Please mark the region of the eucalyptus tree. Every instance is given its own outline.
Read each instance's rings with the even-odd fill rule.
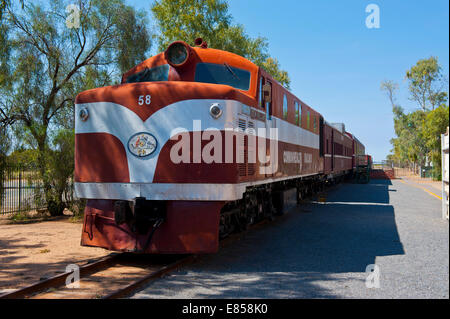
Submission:
[[[10,144],[9,138],[6,131],[5,127],[0,127],[0,206],[1,208],[3,198],[4,182],[4,178],[6,166],[6,162],[7,156],[9,150]]]
[[[445,133],[446,129],[449,125],[449,106],[445,104],[441,104],[440,106],[431,111],[427,114],[423,129],[423,135],[426,147],[429,149],[429,155],[434,165],[433,169],[434,179],[440,179],[442,174],[441,151],[441,134]]]
[[[437,178],[440,174],[440,136],[445,130],[448,125],[448,106],[446,103],[448,99],[448,93],[445,88],[447,82],[436,57],[429,57],[431,58],[418,60],[416,64],[406,71],[406,78],[409,83],[409,99],[417,103],[417,108],[413,112],[405,113],[402,107],[396,103],[396,93],[398,86],[395,82],[389,81],[382,82],[381,89],[385,91],[391,103],[394,117],[394,128],[396,136],[391,141],[394,147],[394,158],[401,162],[408,162],[420,165],[425,165],[427,157],[433,161],[434,175]]]
[[[418,104],[424,111],[433,110],[438,106],[446,102],[448,98],[448,94],[444,90],[447,83],[442,73],[442,67],[440,66],[436,57],[432,57],[420,60],[406,72],[406,78],[409,82],[410,99],[418,103]]]
[[[247,58],[259,66],[264,68],[278,81],[288,89],[290,84],[290,80],[287,72],[280,70],[279,62],[270,57],[268,53],[268,43],[266,38],[262,37],[252,38],[246,34],[243,26],[239,24],[233,24],[233,19],[228,10],[228,3],[223,0],[180,0],[176,1],[168,0],[157,0],[151,7],[157,26],[160,31],[156,37],[160,51],[165,50],[170,43],[177,40],[182,40],[187,42],[192,45],[196,38],[202,38],[207,42],[210,47],[227,51],[232,52]]]
[[[82,0],[78,1],[52,0],[44,3],[37,1],[24,1],[23,6],[4,1],[2,20],[3,35],[1,39],[4,50],[0,50],[0,60],[3,66],[0,87],[0,125],[15,128],[16,140],[21,140],[22,136],[30,138],[30,142],[38,151],[38,165],[45,187],[46,195],[52,187],[47,168],[49,164],[48,155],[52,142],[49,137],[60,129],[73,129],[73,105],[76,94],[85,89],[120,81],[120,74],[146,58],[151,45],[151,37],[147,25],[146,15],[125,4],[123,0]]]

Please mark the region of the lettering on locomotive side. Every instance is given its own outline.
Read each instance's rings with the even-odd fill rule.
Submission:
[[[283,155],[284,163],[291,164],[291,163],[296,164],[302,164],[302,153],[300,152],[298,152],[284,151]]]
[[[288,151],[284,151],[283,156],[283,160],[285,164],[299,164],[299,168],[301,171],[302,167],[302,152],[296,152]]]
[[[304,162],[308,164],[311,164],[313,161],[312,154],[310,153],[305,153],[304,156]]]

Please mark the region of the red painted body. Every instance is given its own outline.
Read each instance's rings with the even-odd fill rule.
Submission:
[[[149,246],[145,247],[149,234],[137,235],[126,225],[116,225],[114,221],[113,201],[107,200],[89,200],[85,212],[81,244],[87,246],[103,247],[109,250],[148,253],[167,254],[198,253],[208,253],[217,251],[218,247],[219,221],[219,214],[224,202],[218,202],[168,201],[167,206],[167,219],[154,234]]]
[[[347,172],[353,170],[353,139],[346,134],[340,131],[334,127],[328,124],[325,124],[324,127],[323,141],[324,145],[324,159],[325,163],[324,170],[323,174],[336,174],[345,171]]]

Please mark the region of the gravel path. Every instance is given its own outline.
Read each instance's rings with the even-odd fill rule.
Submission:
[[[233,242],[220,250],[218,254],[201,257],[198,262],[182,270],[155,282],[132,298],[449,298],[449,222],[441,219],[441,202],[424,191],[397,180],[390,181],[374,180],[368,185],[342,184],[328,191],[326,204],[314,203],[305,204],[273,222],[256,228],[243,235],[241,240]],[[366,289],[366,266],[370,264],[376,264],[380,271],[380,288]]]

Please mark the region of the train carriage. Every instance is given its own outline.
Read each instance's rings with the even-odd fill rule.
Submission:
[[[323,173],[328,175],[331,178],[338,177],[344,174],[350,173],[353,169],[353,145],[354,141],[345,131],[345,127],[343,123],[337,123],[333,124],[325,123],[323,135],[324,145],[325,150],[324,155],[325,164]]]

